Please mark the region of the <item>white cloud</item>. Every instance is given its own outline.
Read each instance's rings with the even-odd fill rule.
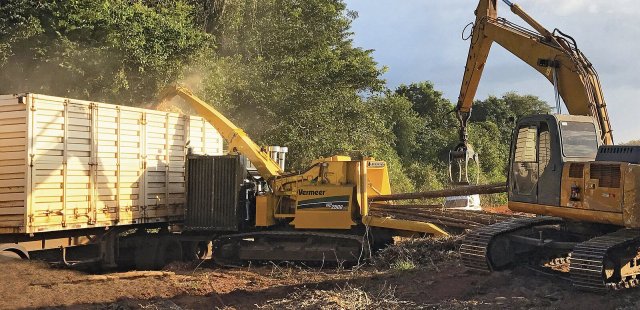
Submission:
[[[563,16],[574,14],[579,11],[583,11],[587,9],[589,5],[589,1],[579,0],[561,0],[563,1],[555,0],[524,0],[520,1],[515,1],[520,5],[526,10],[528,9],[540,9],[544,8],[549,11],[556,15]]]
[[[543,11],[549,14],[557,16],[569,16],[587,13],[595,15],[599,14],[604,15],[636,15],[640,13],[640,1],[634,0],[521,0],[516,2],[526,10],[537,11]]]

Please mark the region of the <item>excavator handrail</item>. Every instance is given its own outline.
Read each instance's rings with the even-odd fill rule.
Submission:
[[[228,144],[228,149],[232,152],[236,152],[246,156],[249,160],[256,168],[259,174],[266,180],[269,180],[281,176],[283,172],[278,163],[273,160],[264,148],[257,145],[254,141],[250,139],[246,133],[213,107],[194,95],[191,91],[184,87],[177,85],[170,85],[161,92],[160,101],[169,100],[176,96],[180,97],[196,110],[198,114],[202,117],[214,127]]]

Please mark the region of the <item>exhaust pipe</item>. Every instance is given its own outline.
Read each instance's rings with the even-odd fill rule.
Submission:
[[[268,149],[270,157],[278,164],[283,171],[285,170],[286,154],[287,152],[288,154],[288,147],[274,146],[269,146]]]

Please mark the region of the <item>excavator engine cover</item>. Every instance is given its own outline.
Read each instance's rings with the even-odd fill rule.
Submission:
[[[608,146],[601,146],[596,157],[596,161],[624,162],[635,164],[640,164],[640,146],[616,146],[610,145]]]

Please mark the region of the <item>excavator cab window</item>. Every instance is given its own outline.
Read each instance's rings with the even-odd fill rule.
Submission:
[[[591,158],[595,158],[598,150],[598,139],[595,127],[593,123],[579,122],[561,121],[560,124],[561,133],[563,141],[562,142],[564,156],[569,157]]]
[[[538,129],[536,125],[524,125],[518,129],[514,153],[514,159],[512,163],[513,183],[514,191],[520,195],[535,195],[536,186],[538,181]]]
[[[552,156],[551,151],[551,136],[548,127],[546,123],[542,123],[539,130],[538,134],[539,146],[539,170],[541,177],[546,171]]]
[[[513,145],[514,149],[512,154],[510,178],[511,193],[515,195],[509,198],[516,201],[534,203],[538,202],[538,192],[541,183],[547,182],[556,177],[552,163],[553,156],[551,142],[551,133],[548,125],[546,121],[538,121],[522,124],[518,127],[517,132],[516,139]]]

